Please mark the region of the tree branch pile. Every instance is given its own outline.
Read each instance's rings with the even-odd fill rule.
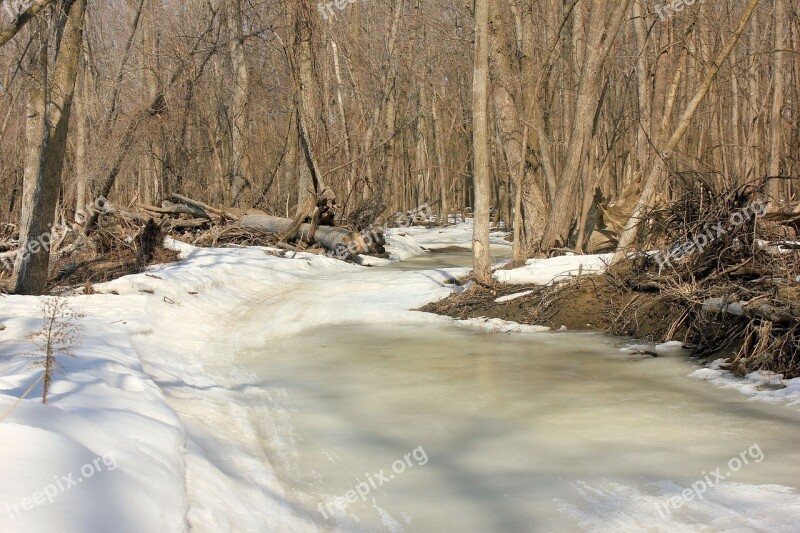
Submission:
[[[697,355],[705,356],[726,350],[733,351],[732,368],[741,374],[762,369],[783,373],[786,377],[800,376],[800,251],[795,209],[777,210],[767,202],[765,182],[728,188],[720,192],[699,176],[678,176],[679,182],[671,185],[684,190],[679,200],[664,208],[651,211],[643,223],[649,226],[648,236],[641,244],[645,250],[659,250],[635,256],[631,261],[626,276],[618,278],[633,292],[646,293],[683,311],[676,315],[668,330],[673,333],[683,328],[686,341],[694,346]],[[617,320],[619,326],[638,312],[635,301]]]

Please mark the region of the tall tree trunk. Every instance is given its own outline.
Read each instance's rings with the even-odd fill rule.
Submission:
[[[81,54],[75,89],[76,132],[75,147],[76,199],[75,204],[76,208],[75,219],[76,224],[84,224],[86,217],[87,198],[88,158],[87,152],[89,140],[89,123],[88,112],[89,108],[88,93],[89,82],[88,77],[89,69],[84,54]]]
[[[158,54],[156,22],[156,0],[147,0],[141,2],[134,22],[131,28],[131,37],[136,30],[140,12],[146,11],[147,15],[142,33],[142,45],[143,49],[142,62],[142,67],[149,99],[154,102],[160,91],[157,60]],[[163,149],[160,137],[157,133],[145,140],[145,152],[142,157],[141,198],[144,203],[153,203],[161,194],[161,177],[163,170]],[[121,82],[122,69],[119,73]]]
[[[633,23],[638,55],[636,65],[638,114],[636,171],[639,176],[649,168],[648,154],[652,133],[650,125],[651,113],[651,89],[647,59],[647,31],[642,8],[642,0],[633,0]]]
[[[782,111],[784,101],[785,79],[784,70],[785,66],[786,32],[785,20],[786,16],[786,0],[774,0],[774,31],[773,72],[773,89],[770,119],[770,137],[769,176],[779,176],[781,172],[781,157],[783,140]],[[769,182],[768,192],[774,204],[780,204],[782,200],[782,180],[774,179]]]
[[[293,2],[294,46],[295,64],[299,78],[298,111],[298,131],[300,135],[300,144],[303,145],[303,131],[305,128],[309,143],[314,141],[315,135],[310,129],[318,117],[314,80],[314,55],[312,45],[314,12],[311,8],[311,0],[297,0]],[[312,174],[313,170],[306,158],[301,158],[299,169],[297,212],[296,216],[309,215],[316,201],[314,196],[321,191],[315,190],[314,181]]]
[[[581,69],[580,80],[578,85],[574,116],[564,165],[560,173],[553,205],[551,207],[540,248],[544,250],[560,245],[567,246],[569,228],[574,218],[578,187],[582,177],[582,169],[588,154],[595,116],[600,105],[601,77],[602,68],[611,51],[615,40],[629,6],[631,0],[621,0],[614,4],[609,18],[605,21],[595,16],[585,62]],[[595,0],[595,11],[600,14],[605,0]]]
[[[84,12],[86,7],[86,0],[74,0],[65,2],[66,19],[64,30],[59,45],[50,93],[46,131],[33,199],[28,220],[20,225],[28,230],[20,236],[20,249],[30,253],[20,253],[21,259],[17,266],[15,292],[19,294],[42,294],[46,292],[49,266],[51,229],[53,224],[65,157],[68,128],[79,59],[82,46]]]
[[[473,183],[475,194],[473,217],[474,222],[473,237],[473,274],[476,282],[488,285],[492,283],[490,243],[489,239],[490,223],[491,191],[488,115],[489,67],[488,63],[489,47],[489,3],[493,0],[475,0],[475,31],[472,109],[473,135],[473,156],[474,160]]]
[[[37,178],[40,171],[42,152],[46,138],[46,121],[48,82],[49,42],[51,13],[45,13],[38,18],[30,53],[29,67],[31,74],[28,90],[28,100],[26,108],[26,146],[20,224],[20,252],[16,257],[15,272],[19,272],[27,244],[21,240],[29,233],[37,190]]]
[[[342,93],[343,85],[339,59],[338,47],[335,41],[331,40],[331,47],[332,51],[334,72],[336,80],[336,94],[337,108],[341,123],[342,133],[344,140],[345,155],[348,162],[346,170],[347,174],[347,198],[349,199],[355,185],[356,176],[355,167],[351,162],[353,157],[350,140],[350,129],[348,126],[347,115],[345,111],[343,95]]]
[[[242,196],[252,180],[249,167],[248,150],[246,143],[248,136],[248,121],[247,106],[249,95],[249,73],[244,50],[243,23],[241,0],[235,0],[228,3],[227,22],[230,54],[234,76],[234,83],[230,114],[232,119],[231,130],[231,166],[229,170],[231,182],[231,192],[230,205],[238,208]]]
[[[432,114],[432,130],[434,138],[434,145],[438,170],[437,174],[438,178],[438,188],[440,197],[439,206],[439,225],[446,226],[449,224],[449,211],[446,160],[445,145],[443,137],[443,130],[437,104],[438,96],[435,90],[432,90],[432,102],[431,106]]]

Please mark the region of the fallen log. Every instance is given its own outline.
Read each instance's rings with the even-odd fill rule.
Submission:
[[[361,254],[369,252],[369,245],[361,234],[343,228],[327,226],[316,226],[312,240],[327,249],[341,256]],[[291,219],[267,215],[249,214],[241,218],[239,222],[240,227],[254,229],[269,233],[283,234],[292,228],[293,223]],[[311,224],[305,223],[300,226],[296,236],[301,239],[306,240],[312,228]]]
[[[168,227],[173,230],[184,230],[191,229],[206,228],[209,223],[209,219],[199,218],[189,219],[169,220]]]
[[[186,204],[197,208],[220,217],[232,220],[236,220],[236,217],[231,214],[209,205],[203,202],[196,200],[190,198],[174,192],[171,196],[176,202]]]
[[[747,302],[735,301],[727,301],[723,298],[711,298],[706,300],[701,307],[705,313],[720,314],[725,313],[745,318],[756,318],[769,321],[781,325],[790,325],[796,320],[789,308],[771,305],[767,303],[762,303],[764,298],[759,297]]]
[[[185,214],[190,215],[194,218],[210,219],[211,218],[206,211],[195,206],[182,204],[175,204],[165,201],[164,200],[161,207],[138,203],[137,207],[143,210],[158,214],[177,215]]]

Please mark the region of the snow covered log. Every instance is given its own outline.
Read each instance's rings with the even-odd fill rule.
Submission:
[[[346,250],[351,255],[367,253],[369,246],[362,235],[344,228],[325,226],[318,226],[313,236],[313,241],[331,251],[341,254]],[[241,227],[259,230],[264,232],[281,234],[289,230],[292,226],[293,220],[286,218],[256,214],[250,214],[242,217],[238,223]],[[306,240],[311,228],[311,224],[305,223],[300,226],[298,237]]]

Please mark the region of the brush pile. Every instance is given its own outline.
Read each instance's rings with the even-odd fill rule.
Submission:
[[[150,264],[176,261],[177,254],[161,246],[167,236],[198,246],[261,246],[329,255],[343,259],[356,259],[357,254],[385,255],[383,231],[360,232],[346,227],[334,226],[334,209],[326,199],[315,207],[311,216],[292,219],[271,216],[257,210],[220,209],[178,194],[173,194],[170,200],[165,200],[158,206],[143,204],[120,206],[105,202],[96,202],[84,216],[85,223],[73,222],[74,214],[62,213],[58,224],[49,233],[46,247],[51,253],[51,284],[58,288],[102,282],[129,274],[143,272]],[[15,225],[0,226],[0,263],[5,266],[0,273],[0,291],[12,291],[11,277],[19,246],[19,230]]]
[[[694,179],[679,200],[649,214],[647,238],[643,249],[660,251],[635,255],[622,277],[612,269],[609,275],[627,288],[633,296],[624,310],[618,315],[611,329],[617,331],[628,329],[630,319],[644,312],[641,306],[659,305],[671,310],[665,336],[682,333],[685,341],[694,346],[697,355],[706,356],[725,350],[734,352],[730,367],[740,374],[763,369],[782,373],[789,378],[800,375],[800,252],[797,221],[800,216],[800,210],[771,211],[762,192],[763,184],[732,187],[719,192],[699,179]],[[635,298],[644,292],[649,298]]]

